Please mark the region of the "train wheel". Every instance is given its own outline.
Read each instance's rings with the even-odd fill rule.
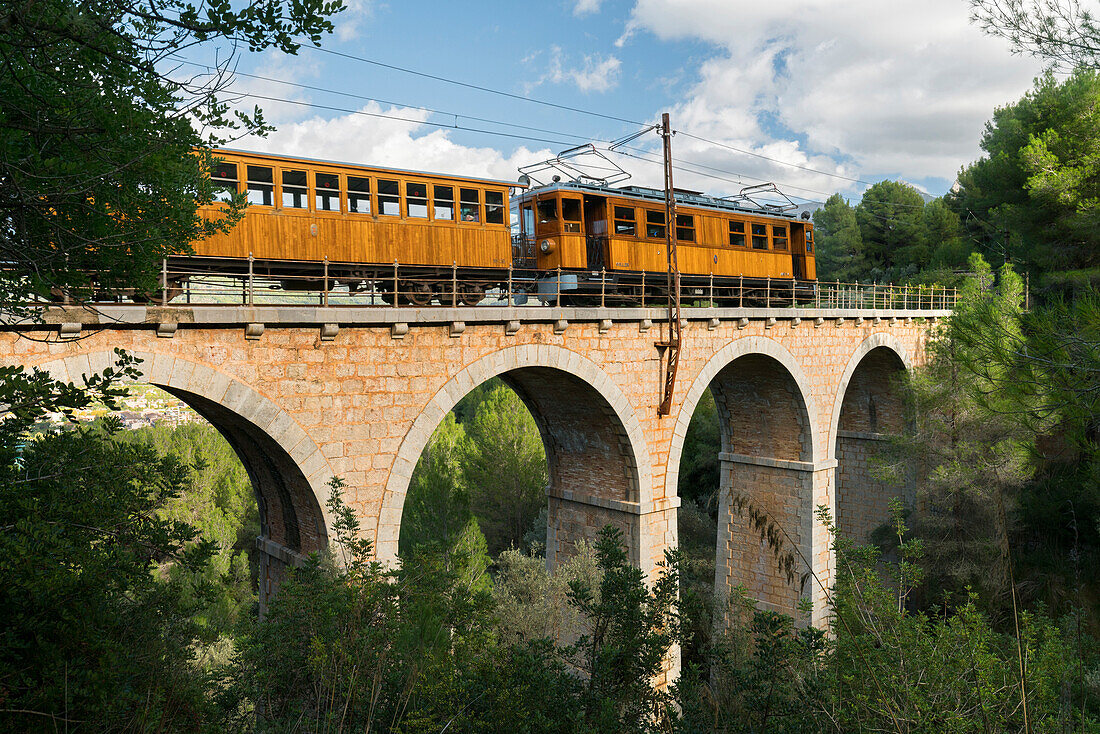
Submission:
[[[465,306],[475,306],[481,302],[485,296],[484,290],[482,286],[468,283],[460,283],[458,286],[458,299],[461,304]]]
[[[401,284],[401,291],[403,298],[413,305],[420,307],[429,306],[435,295],[431,286],[428,283],[407,281]]]

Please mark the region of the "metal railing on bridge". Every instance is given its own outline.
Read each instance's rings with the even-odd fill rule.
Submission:
[[[664,273],[518,269],[510,267],[482,277],[456,265],[428,272],[429,268],[399,264],[364,271],[362,264],[329,262],[323,263],[251,260],[236,273],[213,273],[215,262],[193,257],[181,265],[163,261],[158,290],[109,292],[92,288],[86,292],[53,293],[52,303],[116,303],[122,301],[175,305],[199,304],[213,306],[312,305],[328,307],[460,307],[464,306],[549,305],[603,307],[664,307],[667,303],[667,281]],[[680,284],[684,308],[705,307],[889,310],[948,310],[954,307],[958,294],[955,288],[933,285],[870,284],[766,278],[681,275]]]

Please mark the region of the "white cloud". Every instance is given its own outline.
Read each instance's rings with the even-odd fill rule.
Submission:
[[[338,40],[342,42],[354,40],[360,36],[364,24],[371,19],[375,9],[375,0],[344,0],[345,10],[334,18],[335,29],[334,33]]]
[[[983,125],[997,106],[1016,100],[1028,87],[1041,66],[1034,60],[1011,56],[1003,41],[987,37],[967,22],[967,4],[958,0],[924,0],[921,4],[857,0],[838,3],[821,0],[778,0],[768,3],[745,3],[726,0],[638,0],[617,45],[636,42],[643,31],[664,40],[703,40],[719,50],[698,68],[698,80],[673,111],[673,125],[727,144],[833,173],[843,170],[836,161],[849,157],[863,173],[952,179],[959,166],[976,158]],[[741,170],[827,191],[857,185],[713,148],[693,151]],[[776,135],[804,140],[807,151],[794,140],[771,142]]]
[[[451,131],[422,124],[429,113],[413,108],[382,107],[376,103],[369,103],[359,109],[367,114],[348,114],[328,119],[316,116],[281,126],[266,138],[247,138],[237,146],[263,152],[416,170],[509,180],[516,180],[518,166],[552,157],[548,149],[536,150],[520,147],[508,155],[489,147],[464,146],[453,141]],[[372,116],[372,114],[418,121],[412,123]]]
[[[599,12],[602,0],[574,0],[574,7],[573,12],[575,16],[580,16],[597,13]]]
[[[572,83],[583,93],[608,91],[617,85],[621,74],[621,61],[613,55],[605,57],[598,54],[584,55],[582,67],[568,67],[562,49],[557,46],[551,46],[548,72],[532,85],[528,85],[529,90],[546,82],[557,84]]]

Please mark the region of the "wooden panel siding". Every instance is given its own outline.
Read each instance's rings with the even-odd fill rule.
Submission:
[[[192,244],[197,256],[246,259],[250,256],[259,259],[368,263],[390,265],[395,261],[406,265],[507,267],[511,259],[511,240],[508,222],[509,189],[506,184],[453,176],[418,174],[389,169],[318,162],[277,156],[226,151],[217,153],[218,159],[238,165],[238,191],[247,190],[245,171],[249,165],[272,168],[274,181],[274,206],[249,205],[242,221],[227,234],[217,235]],[[406,183],[419,184],[430,195],[429,182],[453,187],[455,194],[451,220],[435,219],[433,200],[428,197],[428,217],[408,217]],[[282,171],[304,171],[307,175],[307,208],[283,207]],[[336,175],[339,181],[339,211],[317,210],[316,173]],[[370,179],[370,214],[348,211],[347,176]],[[378,178],[398,183],[401,216],[379,215]],[[468,213],[477,221],[457,221],[461,207],[457,199],[459,187],[478,190],[479,211]],[[502,196],[502,223],[488,223],[487,191]],[[200,215],[216,219],[225,205],[216,204],[200,209]]]

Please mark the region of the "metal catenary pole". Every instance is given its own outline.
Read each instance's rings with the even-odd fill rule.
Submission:
[[[656,346],[665,356],[665,375],[662,399],[657,412],[662,416],[670,414],[673,397],[681,343],[680,292],[680,283],[676,247],[676,213],[671,150],[672,133],[668,113],[664,113],[662,117],[661,134],[663,139],[666,223],[665,234],[667,259],[668,331],[666,342],[658,342]]]

